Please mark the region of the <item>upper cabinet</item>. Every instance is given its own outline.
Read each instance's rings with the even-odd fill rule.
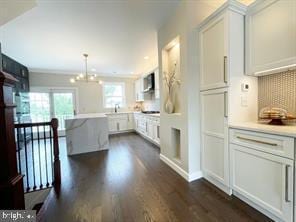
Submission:
[[[257,0],[256,2],[249,6],[246,17],[246,74],[253,75],[265,75],[296,68],[296,1],[290,0],[265,0],[267,1]]]
[[[13,75],[18,81],[19,82],[15,83],[15,92],[29,92],[29,72],[28,68],[19,63],[7,56],[3,54],[2,55],[2,65],[3,71]]]
[[[154,93],[155,99],[159,99],[160,98],[160,94],[159,79],[159,69],[157,69],[159,68],[155,69],[154,74],[155,85],[155,89]]]
[[[223,87],[227,86],[228,77],[227,72],[227,61],[228,57],[227,42],[227,13],[223,13],[223,14],[214,19],[210,22],[203,26],[199,33],[200,49],[200,62],[201,84],[201,88],[205,90],[207,89]]]
[[[138,79],[135,82],[135,92],[136,102],[139,102],[144,101],[143,85],[143,79],[142,77]]]

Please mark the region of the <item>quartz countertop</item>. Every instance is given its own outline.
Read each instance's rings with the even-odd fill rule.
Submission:
[[[89,113],[87,114],[79,114],[74,116],[74,117],[66,119],[66,120],[81,119],[95,118],[99,118],[108,117],[103,113]]]
[[[237,123],[233,123],[229,124],[230,128],[240,129],[244,130],[248,130],[258,132],[273,134],[284,136],[292,137],[296,138],[296,125],[272,125],[254,122],[239,122]]]

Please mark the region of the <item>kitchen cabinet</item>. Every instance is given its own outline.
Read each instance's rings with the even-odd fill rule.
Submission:
[[[108,117],[109,133],[114,134],[112,133],[116,133],[123,132],[133,130],[133,118],[130,117],[131,114],[129,113],[117,113],[119,114],[113,113],[115,114],[107,114]]]
[[[136,102],[140,102],[144,101],[143,85],[143,78],[140,78],[136,80],[135,83],[135,92]]]
[[[197,28],[198,33],[199,53],[200,86],[201,116],[201,154],[202,170],[205,178],[226,193],[231,194],[231,187],[230,189],[228,130],[230,122],[246,122],[257,118],[257,113],[253,111],[257,109],[257,104],[250,102],[246,105],[242,103],[242,98],[248,101],[252,99],[250,95],[257,95],[257,81],[255,77],[245,75],[244,70],[244,18],[247,8],[246,6],[236,1],[227,1],[223,5],[201,23]],[[248,83],[250,86],[247,95],[240,87],[242,83]]]
[[[155,87],[155,92],[154,90],[155,99],[160,99],[160,94],[159,79],[159,70],[158,68],[154,71]]]
[[[148,115],[146,114],[136,113],[134,114],[135,118],[135,130],[141,135],[157,145],[161,144],[160,143],[160,117],[156,116]]]
[[[17,62],[4,54],[2,54],[2,63],[3,71],[13,75],[13,76],[19,81],[15,83],[15,92],[29,92],[30,87],[29,86],[29,73],[28,68]]]
[[[127,129],[130,130],[134,129],[134,122],[133,113],[128,113],[127,116],[128,120],[127,118]]]
[[[227,68],[228,57],[227,38],[227,13],[225,12],[214,19],[201,28],[199,32],[200,50],[200,62],[201,84],[201,88],[204,89],[223,87],[227,86],[228,79]]]
[[[295,41],[296,37],[296,1],[290,0],[270,0],[268,1],[257,1],[249,6],[246,16],[246,74],[255,75],[263,75],[276,73],[290,69],[296,68],[296,45]]]
[[[242,130],[230,129],[230,161],[231,183],[231,188],[236,192],[235,194],[240,195],[248,200],[253,206],[277,221],[293,221],[294,187],[294,139],[292,138]]]
[[[228,134],[227,121],[228,111],[227,92],[227,88],[223,88],[221,89],[205,91],[201,93],[201,105],[202,111],[201,115],[202,125],[202,166],[204,174],[206,178],[226,192],[228,192],[226,188],[229,186],[229,171],[228,144]]]

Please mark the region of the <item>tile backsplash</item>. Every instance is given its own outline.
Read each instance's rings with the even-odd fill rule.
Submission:
[[[263,108],[267,106],[278,107],[285,108],[289,112],[296,115],[296,70],[291,70],[293,71],[289,71],[271,75],[263,76],[258,78],[258,102],[259,112]]]

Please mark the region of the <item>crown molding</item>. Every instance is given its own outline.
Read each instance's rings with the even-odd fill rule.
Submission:
[[[76,75],[80,73],[81,72],[75,71],[58,70],[46,69],[41,69],[29,68],[29,71],[33,73],[47,74],[58,75]],[[119,74],[101,73],[94,73],[99,77],[108,77],[125,78],[131,78],[135,79],[139,77],[139,75],[133,74],[135,75],[127,74]]]

